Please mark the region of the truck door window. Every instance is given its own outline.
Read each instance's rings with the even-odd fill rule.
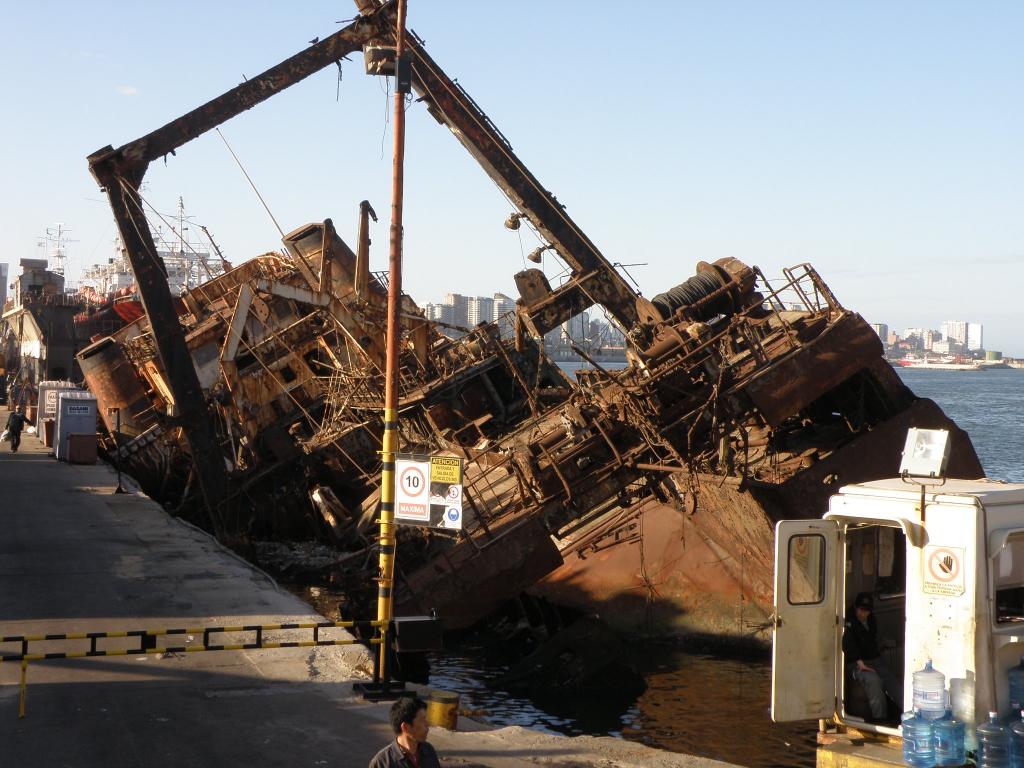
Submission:
[[[825,585],[825,539],[820,535],[799,535],[790,537],[788,551],[788,576],[787,599],[791,605],[803,605],[820,603],[824,599]]]
[[[1007,540],[1006,545],[999,550],[994,563],[994,577],[996,597],[996,624],[1024,622],[1024,538],[1015,536]]]

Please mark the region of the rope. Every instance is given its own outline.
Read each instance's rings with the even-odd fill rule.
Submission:
[[[282,238],[284,240],[285,234],[262,196],[249,175],[221,131],[219,127],[215,129],[218,134],[256,195]]]

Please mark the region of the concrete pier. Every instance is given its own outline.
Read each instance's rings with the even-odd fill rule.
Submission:
[[[104,657],[33,662],[28,667],[26,718],[18,720],[19,662],[0,663],[0,766],[77,766],[90,767],[187,766],[191,768],[234,766],[366,766],[372,755],[392,738],[385,704],[368,704],[352,692],[352,682],[368,678],[369,654],[361,646],[345,646]],[[34,436],[24,435],[19,453],[0,443],[0,636],[187,627],[324,621],[310,607],[277,586],[272,579],[222,547],[206,533],[173,518],[140,492],[114,496],[115,474],[106,464],[82,466],[57,462]],[[711,760],[663,752],[613,738],[559,737],[517,728],[490,729],[460,717],[458,732],[432,728],[430,738],[446,766],[723,766]],[[87,641],[32,644],[31,652],[85,650]],[[102,640],[100,648],[137,648],[138,639]],[[311,639],[311,631],[292,630],[274,635],[277,640]],[[20,652],[18,644],[0,645],[0,655]],[[160,646],[189,643],[183,636]],[[7,411],[0,408],[0,424],[7,422]]]

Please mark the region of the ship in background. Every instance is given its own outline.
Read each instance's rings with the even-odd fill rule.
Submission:
[[[75,355],[81,346],[75,334],[74,317],[85,305],[85,299],[69,288],[65,278],[70,231],[63,224],[54,224],[38,242],[43,254],[38,258],[22,258],[19,262],[20,273],[12,278],[10,295],[6,297],[0,316],[0,366],[3,370],[0,387],[12,398],[12,404],[34,403],[34,387],[39,381],[69,379],[80,375]]]
[[[20,273],[10,282],[11,296],[4,295],[0,317],[0,388],[13,393],[19,403],[35,403],[35,391],[40,381],[82,380],[76,354],[96,337],[105,336],[139,319],[144,313],[135,279],[119,239],[115,240],[113,255],[104,263],[84,267],[77,283],[68,279],[69,246],[74,242],[65,223],[53,224],[39,240],[40,257],[19,260]],[[206,228],[199,225],[204,237],[196,237],[190,215],[186,215],[183,199],[179,196],[176,214],[151,228],[158,246],[156,254],[164,266],[172,296],[177,297],[230,268]],[[184,312],[184,305],[178,297],[176,304]],[[8,286],[4,264],[4,288]]]
[[[95,264],[83,270],[77,291],[85,300],[83,311],[75,316],[76,336],[88,342],[95,337],[108,335],[140,318],[144,313],[135,278],[119,237],[115,242],[114,255],[104,264]],[[180,312],[185,310],[180,295],[224,273],[229,266],[205,226],[198,226],[206,239],[194,236],[197,226],[185,212],[183,198],[179,196],[176,214],[170,221],[161,217],[164,224],[151,227],[157,247],[156,255],[164,267],[168,285]],[[170,231],[165,234],[164,225]]]
[[[936,357],[918,357],[910,355],[895,361],[895,365],[904,368],[912,369],[973,372],[1008,369],[1014,367],[1007,361],[1001,359],[987,360],[973,359],[947,355]]]

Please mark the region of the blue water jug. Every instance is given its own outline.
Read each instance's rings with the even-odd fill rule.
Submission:
[[[947,710],[946,716],[939,720],[932,721],[934,737],[935,765],[940,766],[960,766],[965,764],[966,760],[965,738],[966,730],[964,723],[953,718],[951,711]]]
[[[1009,693],[1009,700],[1010,708],[1015,714],[1024,709],[1024,656],[1022,656],[1019,665],[1010,669],[1008,673]]]
[[[1011,760],[1013,768],[1024,768],[1024,722],[1017,720],[1010,724],[1011,740]],[[1024,717],[1024,712],[1020,712],[1023,719]]]
[[[977,757],[978,768],[1011,768],[1011,737],[1010,730],[999,723],[997,712],[989,712],[989,722],[978,726],[977,731],[978,750]]]
[[[932,768],[935,764],[934,734],[933,725],[935,721],[922,717],[920,711],[904,713],[901,719],[903,750],[903,758],[905,763],[916,768]]]

